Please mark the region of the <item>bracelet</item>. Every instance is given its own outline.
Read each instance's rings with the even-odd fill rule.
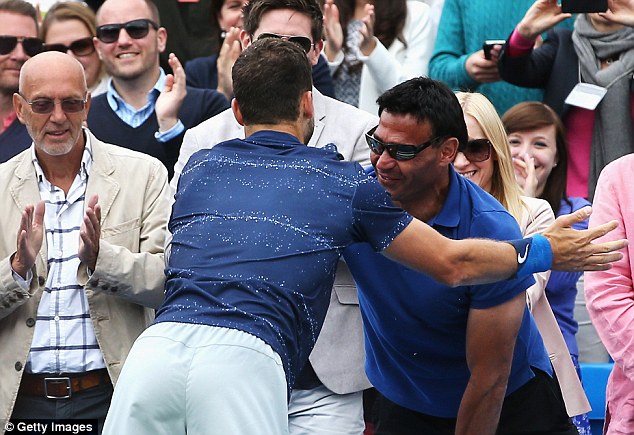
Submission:
[[[518,266],[515,277],[523,277],[548,270],[552,267],[552,250],[549,242],[547,238],[539,234],[528,238],[506,241],[514,247],[517,255],[517,262]]]

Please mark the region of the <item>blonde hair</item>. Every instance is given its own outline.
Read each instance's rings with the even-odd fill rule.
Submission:
[[[493,161],[493,171],[490,194],[496,198],[519,223],[523,214],[523,209],[527,207],[521,197],[522,194],[517,181],[516,182],[506,131],[496,110],[492,104],[484,95],[477,93],[457,92],[456,95],[465,115],[473,117],[481,129],[492,144],[494,153],[491,157]]]

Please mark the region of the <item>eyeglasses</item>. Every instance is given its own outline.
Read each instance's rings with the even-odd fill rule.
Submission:
[[[378,126],[376,126],[365,134],[365,138],[368,145],[372,152],[378,155],[382,155],[385,149],[392,158],[400,161],[413,159],[416,155],[436,142],[439,138],[433,138],[423,144],[417,145],[395,144],[385,143],[373,136]]]
[[[125,29],[127,34],[134,39],[141,39],[148,35],[150,26],[156,30],[159,28],[157,24],[151,20],[147,19],[137,19],[125,23],[113,24],[108,24],[97,27],[96,32],[96,36],[102,43],[112,43],[118,40],[121,28]]]
[[[48,98],[41,98],[31,101],[27,100],[21,93],[17,93],[26,103],[30,105],[34,113],[41,114],[48,114],[53,111],[56,103],[58,101],[62,109],[65,113],[75,113],[80,112],[84,109],[87,102],[86,98],[82,100],[70,98],[61,100],[55,100]]]
[[[43,43],[39,38],[29,37],[3,36],[0,36],[0,55],[5,55],[10,53],[14,50],[18,43],[18,42],[22,44],[23,49],[26,54],[30,57],[34,56],[42,51]]]
[[[310,52],[314,45],[310,38],[303,36],[298,36],[284,35],[273,33],[262,33],[258,36],[258,40],[267,38],[271,38],[282,39],[296,44],[300,46],[304,51],[306,53]]]
[[[467,160],[471,162],[480,162],[488,160],[490,158],[491,154],[492,145],[489,139],[483,138],[477,139],[469,140],[465,146],[459,148],[459,151],[463,153]]]
[[[66,53],[70,50],[74,55],[80,57],[87,56],[95,52],[95,48],[93,42],[92,37],[88,37],[80,39],[74,41],[68,46],[60,43],[54,44],[44,44],[44,51],[56,51]]]

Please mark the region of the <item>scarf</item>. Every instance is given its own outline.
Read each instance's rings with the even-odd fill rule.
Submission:
[[[632,125],[630,97],[631,92],[630,83],[634,69],[634,28],[624,27],[614,32],[607,33],[596,31],[586,14],[580,14],[575,22],[572,38],[575,50],[579,59],[581,81],[607,88],[607,93],[595,110],[595,121],[591,149],[588,192],[590,201],[592,199],[598,177],[604,166],[623,155],[634,152],[634,135]],[[600,70],[600,59],[618,58],[606,68]]]

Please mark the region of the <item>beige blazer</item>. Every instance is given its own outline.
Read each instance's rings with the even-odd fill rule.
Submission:
[[[344,263],[339,263],[329,307],[323,327],[310,357],[310,361],[321,382],[330,390],[340,395],[360,391],[371,386],[364,372],[365,353],[363,340],[362,323],[355,284]],[[370,152],[365,140],[365,133],[379,123],[377,117],[356,108],[323,95],[313,88],[313,99],[315,111],[315,128],[310,140],[308,146],[322,147],[333,142],[346,161],[358,161],[363,167],[370,164]],[[229,109],[188,130],[184,137],[178,161],[175,166],[175,174],[169,185],[176,191],[179,176],[190,156],[198,150],[210,148],[223,141],[235,138],[244,138],[244,128],[234,119],[233,112]]]
[[[113,383],[117,380],[124,361],[135,339],[147,326],[152,316],[152,308],[158,307],[163,299],[164,275],[163,249],[169,210],[169,191],[166,168],[156,159],[140,153],[100,142],[87,130],[83,130],[90,137],[94,159],[87,186],[86,197],[97,194],[102,208],[100,249],[95,270],[89,281],[84,264],[78,268],[78,280],[84,287],[96,336]],[[0,166],[0,184],[4,192],[0,197],[0,209],[2,213],[0,239],[0,347],[0,421],[6,421],[11,415],[32,340],[37,309],[47,277],[47,249],[45,240],[32,271],[33,278],[28,292],[22,291],[13,278],[9,259],[16,250],[16,236],[22,212],[27,204],[36,204],[40,199],[34,168],[31,158],[31,148],[27,150]]]
[[[550,275],[550,271],[534,274],[536,283],[527,290],[527,303],[536,323],[543,340],[558,379],[566,407],[569,416],[574,416],[588,412],[591,408],[573,364],[566,344],[546,296],[545,289]],[[524,213],[520,222],[520,227],[524,236],[529,237],[535,234],[542,233],[555,219],[554,214],[549,204],[541,199],[529,197],[522,197],[528,208],[524,209]]]

